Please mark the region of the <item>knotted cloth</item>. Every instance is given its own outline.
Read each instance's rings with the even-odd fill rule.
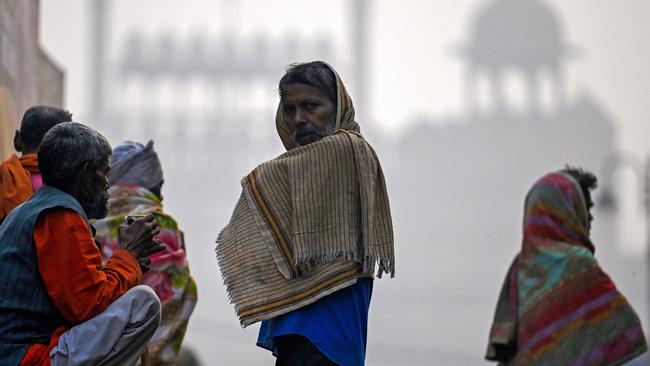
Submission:
[[[112,185],[135,185],[150,189],[154,188],[163,181],[163,174],[161,164],[157,154],[153,148],[153,141],[150,140],[146,145],[136,142],[127,141],[116,147],[113,151],[111,159],[111,167],[107,176]]]

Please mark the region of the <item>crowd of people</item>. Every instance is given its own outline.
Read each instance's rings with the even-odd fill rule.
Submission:
[[[184,235],[175,219],[163,210],[163,169],[153,143],[125,142],[113,148],[100,132],[72,120],[71,113],[55,107],[37,106],[27,109],[14,139],[16,153],[0,165],[0,334],[0,365],[175,365],[188,324],[197,302],[197,287],[188,265]],[[278,365],[335,365],[354,366],[365,365],[369,311],[375,278],[395,274],[395,252],[388,192],[378,155],[361,133],[351,98],[335,69],[322,61],[290,65],[279,83],[280,100],[275,118],[277,133],[287,151],[255,168],[241,180],[242,192],[231,218],[217,237],[216,256],[228,295],[243,327],[261,321],[257,345],[272,352]],[[507,365],[620,365],[646,352],[647,346],[638,316],[594,258],[595,247],[590,238],[591,193],[598,179],[588,171],[570,166],[540,178],[526,195],[522,247],[509,269],[497,306],[486,358]]]

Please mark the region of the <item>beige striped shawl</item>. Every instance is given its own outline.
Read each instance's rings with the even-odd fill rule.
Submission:
[[[359,277],[372,277],[375,266],[378,265],[378,274],[387,273],[394,275],[394,255],[392,226],[388,197],[381,167],[373,149],[358,132],[359,128],[354,119],[354,108],[338,76],[337,133],[311,144],[296,148],[292,142],[279,105],[276,121],[279,133],[288,151],[274,159],[263,163],[242,179],[243,191],[230,220],[217,239],[217,255],[221,271],[228,293],[243,326],[289,312],[313,302],[326,295],[355,283]]]

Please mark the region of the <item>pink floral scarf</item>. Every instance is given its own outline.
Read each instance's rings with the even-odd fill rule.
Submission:
[[[150,342],[149,351],[151,365],[174,365],[178,355],[190,316],[196,304],[197,298],[196,284],[190,273],[185,251],[183,235],[174,219],[163,211],[161,201],[148,190],[139,186],[116,185],[109,188],[108,215],[105,219],[93,221],[93,225],[97,228],[96,239],[101,243],[104,260],[108,259],[117,247],[117,229],[122,223],[127,215],[140,215],[153,214],[160,223],[160,234],[155,238],[166,244],[167,249],[152,256],[150,269],[143,277],[143,284],[152,287],[162,302],[162,318],[160,326]]]

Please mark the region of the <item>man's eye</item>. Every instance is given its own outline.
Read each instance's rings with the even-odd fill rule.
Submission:
[[[293,107],[288,106],[283,108],[285,109],[283,110],[285,114],[290,114],[294,112],[295,108]]]
[[[306,105],[306,109],[309,110],[313,110],[317,108],[318,106],[318,104],[316,103],[307,103]]]

